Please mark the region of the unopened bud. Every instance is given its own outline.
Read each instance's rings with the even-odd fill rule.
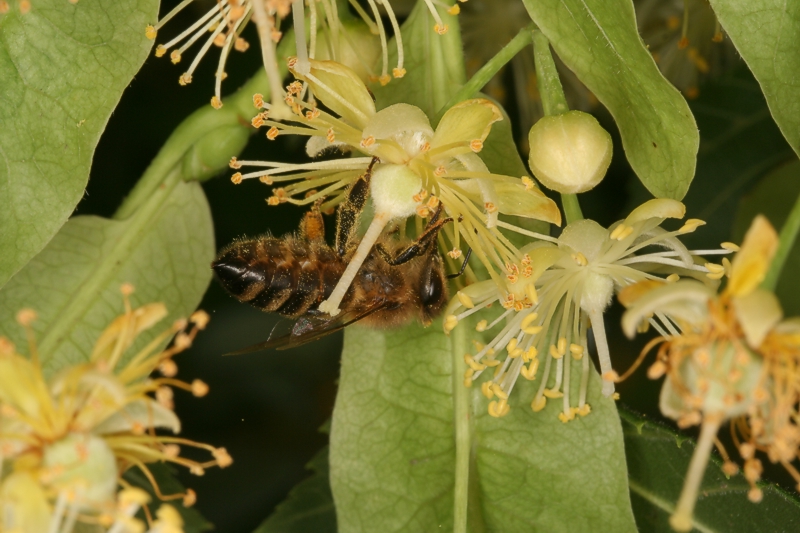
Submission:
[[[595,118],[588,114],[578,111],[570,111],[564,114],[543,117],[529,131],[529,142],[530,148],[529,161],[531,169],[536,177],[544,186],[561,193],[573,194],[587,191],[595,187],[604,177],[611,160],[613,147],[610,134],[602,128]]]

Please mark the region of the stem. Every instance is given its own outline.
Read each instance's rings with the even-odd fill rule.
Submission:
[[[567,113],[569,110],[560,80],[550,48],[550,43],[546,36],[539,30],[533,30],[534,57],[538,88],[540,94],[544,116],[549,116]],[[568,224],[584,218],[576,194],[561,194],[562,204]]]
[[[556,115],[565,113],[569,110],[560,80],[550,49],[549,39],[539,30],[533,30],[534,57],[537,82],[542,104],[544,116]]]
[[[531,42],[531,27],[521,29],[515,37],[502,49],[493,57],[463,85],[437,113],[436,122],[438,122],[447,110],[462,101],[470,98],[477,93],[518,53]]]
[[[611,362],[609,349],[604,327],[603,310],[591,309],[588,313],[591,322],[591,326],[598,354],[598,361],[600,365],[600,369],[601,377],[612,370],[612,366]],[[602,394],[607,397],[613,396],[615,390],[614,382],[602,379]]]
[[[764,290],[774,291],[781,273],[800,231],[800,194],[794,204],[780,232],[779,239],[779,244],[769,269],[761,285]]]
[[[701,429],[697,445],[692,457],[681,494],[677,504],[675,512],[670,518],[670,525],[677,531],[690,531],[693,526],[692,516],[698,493],[714,441],[722,420],[722,414],[717,413],[705,416]]]
[[[569,194],[561,193],[562,206],[566,217],[567,224],[583,219],[582,211],[576,194]]]
[[[454,522],[453,533],[467,533],[467,514],[468,516],[470,453],[471,449],[471,435],[469,405],[469,389],[464,386],[463,378],[466,367],[463,356],[468,350],[467,329],[463,323],[461,327],[455,328],[452,333],[452,364],[455,440],[455,478],[454,501]]]

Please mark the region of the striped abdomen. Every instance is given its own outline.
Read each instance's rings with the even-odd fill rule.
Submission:
[[[330,247],[323,243],[316,244],[290,237],[279,239],[267,236],[236,242],[221,253],[212,266],[220,282],[236,298],[269,312],[275,312],[288,317],[297,317],[316,307],[329,295],[345,268],[344,262]]]

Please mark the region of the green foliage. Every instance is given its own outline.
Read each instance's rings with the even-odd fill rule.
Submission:
[[[719,243],[734,238],[731,231],[739,199],[759,178],[776,166],[794,156],[771,117],[757,83],[743,66],[721,78],[705,85],[697,99],[692,101],[691,107],[704,137],[698,153],[697,173],[691,189],[684,200],[687,210],[687,216],[704,220],[707,224],[681,240],[689,246],[697,248],[716,247]],[[625,213],[647,200],[649,195],[635,183],[637,190],[632,194]]]
[[[775,228],[782,228],[786,222],[790,212],[800,194],[800,162],[794,161],[778,168],[761,179],[747,196],[743,198],[739,206],[732,232],[736,242],[740,242],[755,216],[761,214],[767,217]],[[779,278],[776,290],[785,314],[790,317],[800,315],[800,279],[794,273],[800,272],[800,248],[795,244],[788,256],[787,261],[783,268],[784,274]]]
[[[354,326],[346,332],[339,392],[334,412],[331,437],[331,483],[341,532],[386,532],[451,530],[452,521],[455,463],[454,435],[461,429],[454,424],[454,387],[463,387],[460,368],[453,377],[453,364],[462,360],[463,352],[454,353],[451,339],[442,335],[440,324],[423,331],[418,325],[387,333]],[[474,531],[530,532],[587,531],[595,524],[603,524],[611,531],[636,531],[629,503],[621,430],[614,402],[599,395],[600,379],[594,372],[588,388],[592,414],[563,425],[558,419],[559,402],[551,402],[542,412],[532,413],[529,404],[539,381],[518,383],[510,399],[511,413],[502,419],[490,418],[478,383],[467,391],[470,426],[470,524]],[[579,372],[580,363],[574,363],[574,372]]]
[[[694,441],[667,428],[626,410],[621,412],[633,507],[640,531],[651,533],[667,533],[672,531],[668,523],[668,518],[675,507],[695,445]],[[763,501],[756,505],[747,499],[748,485],[741,474],[728,478],[721,472],[721,461],[714,455],[705,473],[694,515],[694,531],[702,533],[731,533],[761,531],[784,531],[787,525],[795,522],[800,511],[800,503],[775,486],[766,483],[761,485],[764,495]]]
[[[336,514],[329,483],[329,470],[328,457],[329,451],[326,446],[308,463],[307,468],[313,471],[312,475],[292,489],[284,503],[279,504],[275,512],[256,529],[254,533],[337,533]]]
[[[760,84],[774,119],[796,153],[800,156],[800,86],[797,81],[797,73],[800,69],[800,3],[776,0],[710,0],[711,5],[720,22]]]
[[[66,365],[85,362],[100,334],[123,309],[119,286],[125,282],[132,283],[137,290],[131,297],[133,306],[162,301],[170,311],[166,321],[141,335],[129,353],[134,353],[175,319],[189,314],[196,308],[210,281],[211,273],[208,266],[215,253],[211,219],[205,197],[198,184],[178,182],[177,174],[150,197],[130,219],[120,221],[91,216],[81,216],[71,219],[41,253],[11,280],[0,294],[0,333],[21,346],[26,345],[23,332],[13,319],[21,308],[33,308],[40,318],[33,324],[45,373],[51,374]]]
[[[664,79],[639,37],[632,3],[628,0],[522,0],[531,17],[548,39],[562,60],[611,112],[620,131],[627,158],[642,182],[654,196],[681,199],[686,193],[694,175],[699,136],[696,124],[687,104],[679,92]]]
[[[7,15],[0,15],[0,153],[0,224],[0,286],[42,249],[64,223],[82,196],[88,179],[94,149],[121,94],[143,62],[152,43],[145,38],[144,26],[155,19],[158,5],[156,0],[119,1],[115,0],[97,0],[74,5],[64,0],[42,0],[33,3],[31,10],[23,16],[15,5]]]

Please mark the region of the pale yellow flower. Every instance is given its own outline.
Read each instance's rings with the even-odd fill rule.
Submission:
[[[532,218],[560,224],[560,213],[556,205],[537,188],[529,177],[508,176],[491,173],[479,155],[493,123],[503,119],[500,109],[486,99],[473,99],[459,103],[445,113],[435,130],[422,110],[402,102],[377,111],[371,95],[364,84],[352,70],[335,62],[310,60],[310,67],[306,75],[295,71],[296,76],[309,84],[317,99],[324,103],[335,115],[301,100],[299,81],[290,86],[287,102],[296,114],[291,122],[282,123],[270,119],[271,105],[256,97],[256,105],[267,109],[254,119],[255,126],[267,126],[270,140],[283,133],[309,136],[307,151],[309,156],[316,157],[332,150],[360,152],[364,156],[296,164],[265,161],[231,161],[231,167],[253,166],[267,169],[232,176],[233,183],[256,177],[268,185],[290,182],[287,186],[275,189],[270,204],[287,202],[302,206],[327,197],[323,210],[338,204],[351,183],[372,167],[372,198],[377,204],[371,239],[364,238],[348,269],[356,270],[382,229],[392,220],[402,219],[415,213],[427,217],[441,201],[455,228],[451,234],[452,248],[460,252],[462,238],[487,268],[497,283],[505,283],[497,271],[503,269],[506,263],[519,261],[519,252],[499,231],[498,213]],[[342,294],[349,284],[346,271],[340,282]],[[290,59],[290,69],[297,63]]]
[[[191,385],[173,378],[176,369],[170,357],[190,346],[198,330],[204,328],[209,318],[204,312],[197,312],[189,319],[193,325],[187,332],[187,321],[180,320],[123,363],[126,352],[140,333],[152,327],[166,316],[165,306],[157,303],[131,309],[127,297],[133,287],[124,285],[125,313],[113,321],[100,336],[86,363],[66,368],[47,382],[43,376],[30,324],[37,317],[32,310],[21,310],[17,320],[28,330],[30,359],[21,355],[10,341],[0,336],[0,456],[7,467],[0,474],[0,521],[5,531],[30,533],[71,532],[77,522],[97,523],[115,531],[145,531],[132,517],[149,497],[137,488],[118,492],[122,472],[135,465],[153,482],[155,492],[164,499],[183,499],[188,505],[193,499],[193,492],[162,496],[146,465],[156,461],[166,461],[185,466],[198,475],[209,466],[227,466],[231,460],[224,448],[217,448],[178,437],[155,434],[156,429],[168,429],[177,434],[180,430],[180,422],[172,410],[171,387],[179,387],[203,395],[208,389],[198,379]],[[214,459],[199,462],[180,456],[180,445],[207,450]],[[155,348],[175,334],[175,340],[171,348],[159,352]],[[158,367],[165,377],[148,377]]]
[[[792,464],[800,450],[800,431],[797,406],[800,401],[800,319],[783,320],[782,310],[774,294],[759,287],[767,272],[777,246],[777,235],[765,217],[759,216],[753,221],[740,250],[731,262],[724,264],[724,273],[730,277],[720,294],[711,288],[693,281],[680,281],[670,285],[638,284],[620,295],[620,300],[629,307],[623,318],[623,329],[631,337],[643,321],[659,322],[667,328],[643,350],[642,357],[654,346],[659,346],[657,359],[647,372],[652,379],[667,376],[661,392],[660,411],[677,421],[680,428],[701,424],[699,441],[689,468],[681,497],[671,523],[678,531],[688,531],[699,486],[718,430],[725,421],[731,420],[738,449],[744,461],[744,474],[751,487],[748,498],[758,502],[763,495],[756,485],[762,470],[761,461],[754,456],[757,450],[765,451],[772,462],[781,462],[800,484],[800,475]],[[726,461],[723,469],[730,475],[739,469],[717,441],[717,445]]]
[[[591,410],[586,402],[589,366],[587,334],[590,326],[596,343],[601,373],[604,380],[602,392],[607,396],[613,396],[616,375],[613,371],[604,326],[603,314],[616,291],[642,280],[674,280],[679,274],[706,278],[709,268],[695,263],[694,256],[700,253],[715,253],[721,251],[688,251],[677,237],[695,230],[703,222],[691,218],[677,231],[667,231],[659,227],[666,218],[684,218],[684,205],[674,200],[660,199],[647,202],[633,211],[626,219],[606,229],[590,219],[570,223],[558,238],[546,238],[522,248],[522,260],[506,266],[507,290],[500,292],[492,282],[479,282],[459,291],[445,312],[444,331],[449,332],[463,319],[495,303],[505,310],[491,323],[484,319],[478,323],[477,331],[500,330],[487,345],[477,345],[477,353],[464,356],[467,366],[464,385],[469,386],[487,369],[493,369],[493,377],[482,384],[482,391],[488,399],[497,398],[489,404],[489,414],[502,417],[510,408],[508,399],[519,376],[530,380],[541,378],[539,388],[531,404],[533,411],[542,411],[548,398],[562,400],[562,409],[559,417],[564,423]],[[582,361],[582,374],[576,391],[570,372],[569,358]]]

